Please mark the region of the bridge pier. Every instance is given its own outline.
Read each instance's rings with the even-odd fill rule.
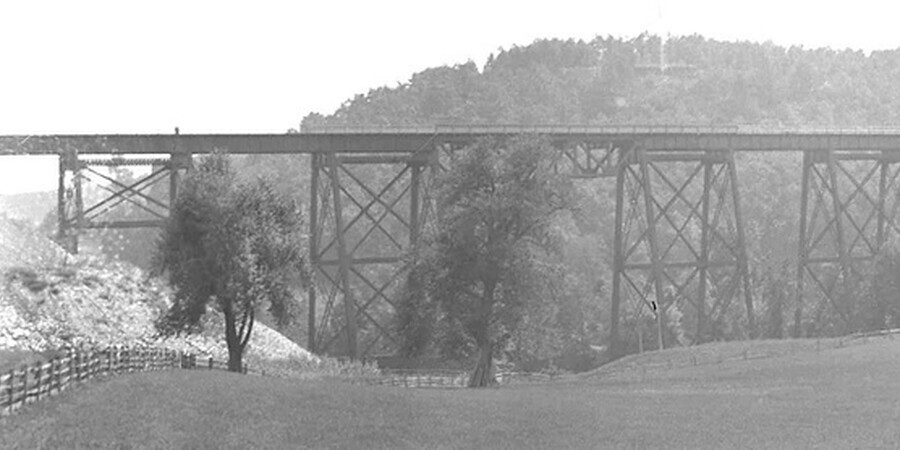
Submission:
[[[152,158],[126,159],[120,155],[98,158],[83,158],[75,148],[68,147],[60,152],[57,193],[57,241],[70,253],[79,253],[79,237],[86,229],[127,229],[153,227],[163,227],[176,197],[181,173],[192,166],[192,154],[173,149],[168,158]],[[125,182],[98,168],[143,167],[151,166],[150,174]],[[130,204],[142,213],[136,218],[104,219],[121,204]],[[161,199],[151,190],[168,179],[168,199]],[[85,190],[92,180],[101,180],[107,184],[93,184],[97,191],[103,191],[103,196],[86,196]]]
[[[355,154],[311,154],[310,245],[311,263],[318,281],[309,288],[308,329],[308,347],[314,352],[345,356],[355,359],[397,349],[399,342],[388,321],[396,310],[396,292],[406,271],[406,254],[416,244],[421,233],[425,208],[423,199],[425,170],[432,162],[431,153]],[[324,307],[319,311],[319,300],[324,300]]]
[[[647,312],[654,319],[656,348],[666,348],[676,340],[682,343],[699,343],[728,336],[720,325],[726,315],[732,314],[733,300],[743,297],[748,326],[741,334],[750,337],[755,336],[753,305],[749,284],[746,251],[733,153],[724,149],[687,152],[658,152],[632,147],[623,150],[617,167],[613,289],[611,312],[610,345],[614,356],[629,351],[619,329],[622,319],[633,326],[628,329],[642,334]],[[675,319],[679,324],[666,323]]]
[[[898,232],[897,211],[900,206],[896,193],[900,185],[900,151],[843,151],[827,150],[804,150],[801,193],[800,230],[796,301],[792,331],[794,337],[821,335],[837,335],[855,331],[862,325],[849,300],[858,292],[867,267],[889,239]],[[818,329],[803,325],[812,322],[828,324]]]

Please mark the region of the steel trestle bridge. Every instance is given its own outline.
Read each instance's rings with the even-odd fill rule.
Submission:
[[[446,168],[447,156],[484,137],[502,139],[524,133],[545,135],[554,145],[557,169],[577,178],[614,178],[616,199],[610,333],[610,349],[620,353],[623,340],[620,322],[642,316],[646,310],[662,318],[670,304],[688,312],[693,343],[716,339],[722,318],[739,310],[746,320],[746,337],[757,337],[734,152],[803,152],[796,300],[793,305],[797,335],[801,315],[826,310],[853,327],[847,296],[862,277],[863,267],[900,228],[897,221],[900,162],[900,129],[868,128],[812,128],[780,129],[734,126],[446,126],[391,128],[325,128],[285,134],[58,135],[0,136],[0,154],[59,155],[58,209],[60,242],[77,252],[79,233],[86,229],[160,227],[176,197],[180,177],[191,167],[192,156],[219,149],[232,154],[307,154],[310,158],[309,214],[311,262],[317,274],[317,285],[309,290],[308,347],[314,351],[357,357],[396,350],[398,339],[389,323],[395,308],[397,290],[405,273],[404,256],[415,246],[433,211],[429,191],[430,173]],[[121,182],[96,167],[150,166],[149,174],[131,182]],[[125,202],[141,208],[146,214],[139,220],[103,220],[110,210]],[[104,197],[90,205],[81,191],[90,177],[106,181]],[[164,198],[150,188],[168,183]]]

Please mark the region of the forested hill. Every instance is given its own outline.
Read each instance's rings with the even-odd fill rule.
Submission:
[[[303,126],[342,125],[388,126],[449,123],[578,124],[632,123],[731,124],[853,126],[888,126],[900,123],[900,49],[867,53],[849,50],[786,48],[769,43],[723,42],[696,36],[670,38],[665,45],[666,72],[660,71],[660,38],[644,35],[629,40],[599,37],[590,42],[553,40],[540,40],[523,47],[516,46],[491,56],[482,69],[472,62],[449,67],[430,68],[413,75],[408,82],[392,87],[377,88],[348,100],[330,117],[314,113],[304,118]]]

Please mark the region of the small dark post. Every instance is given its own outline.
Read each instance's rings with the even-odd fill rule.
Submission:
[[[9,383],[7,387],[8,409],[9,413],[12,413],[13,409],[14,394],[15,382],[15,370],[11,369],[9,372]]]

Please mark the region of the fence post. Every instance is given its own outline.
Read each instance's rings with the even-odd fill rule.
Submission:
[[[68,362],[69,370],[66,386],[72,384],[74,378],[76,373],[75,364],[75,359],[76,357],[74,352],[69,352]]]
[[[69,384],[72,384],[74,380],[77,380],[77,375],[78,371],[77,364],[77,353],[73,350],[70,354],[70,365],[69,380]]]
[[[36,390],[35,401],[40,400],[42,375],[42,363],[39,361],[35,363],[35,368],[34,368],[36,384]]]
[[[213,369],[213,359],[211,355],[208,360],[209,371]]]
[[[10,414],[12,413],[13,409],[14,392],[15,378],[15,370],[11,369],[9,373],[9,383],[7,387],[8,405],[8,409]]]
[[[52,365],[53,376],[56,388],[57,395],[61,392],[60,386],[60,360],[58,357],[54,357],[51,361]]]
[[[50,368],[49,366],[48,381],[48,393],[47,391],[48,396],[52,396],[55,383],[55,374],[56,376],[55,367],[55,357],[50,358],[49,362]]]
[[[21,401],[23,405],[27,403],[28,391],[28,387],[27,378],[29,370],[29,365],[24,365],[22,369],[22,381],[23,393]]]

